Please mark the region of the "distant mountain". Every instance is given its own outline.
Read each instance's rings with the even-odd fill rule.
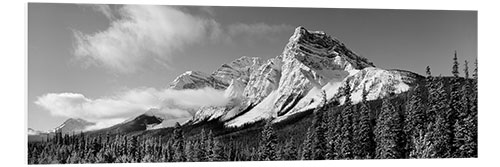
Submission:
[[[151,109],[136,117],[134,117],[119,124],[106,128],[97,131],[104,132],[111,134],[129,133],[131,132],[147,130],[147,129],[161,124],[165,118],[164,116],[158,114],[157,109]]]
[[[28,132],[27,130],[28,135],[39,135],[44,133],[44,132],[30,128],[28,128]]]
[[[75,132],[76,133],[82,132],[86,130],[89,126],[95,125],[95,123],[91,122],[78,118],[69,118],[59,126],[54,129],[54,132],[71,133]]]

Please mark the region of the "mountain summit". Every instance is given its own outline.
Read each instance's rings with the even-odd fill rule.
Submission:
[[[211,75],[203,76],[210,82],[196,85],[210,86],[216,89],[224,88],[234,101],[226,106],[218,107],[207,106],[199,109],[194,116],[191,123],[195,123],[217,119],[224,122],[226,126],[239,126],[264,119],[273,118],[277,121],[281,121],[294,114],[320,107],[321,92],[325,92],[328,101],[337,101],[339,105],[343,103],[343,95],[339,92],[346,84],[350,84],[353,102],[360,102],[363,89],[368,93],[367,99],[372,100],[407,91],[420,76],[416,74],[400,70],[387,70],[375,67],[372,62],[350,50],[339,40],[321,31],[310,31],[299,25],[295,30],[281,54],[264,62],[258,58],[242,57],[229,64],[225,64]]]

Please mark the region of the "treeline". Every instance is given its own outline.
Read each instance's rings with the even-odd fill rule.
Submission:
[[[122,163],[145,162],[176,162],[291,160],[381,159],[408,158],[468,158],[477,157],[477,63],[472,78],[469,78],[468,62],[464,64],[464,77],[459,76],[457,59],[455,54],[452,72],[453,77],[433,77],[428,66],[425,81],[406,93],[380,100],[366,101],[367,92],[363,92],[362,101],[357,104],[352,104],[349,84],[343,89],[344,103],[341,107],[337,102],[329,102],[324,98],[322,107],[313,111],[312,119],[308,116],[289,125],[272,124],[268,121],[262,126],[239,130],[234,133],[222,133],[215,135],[214,129],[203,129],[198,133],[186,133],[181,126],[176,126],[172,132],[155,136],[138,134],[132,135],[86,135],[82,133],[71,135],[58,133],[44,142],[28,142],[28,164],[67,163]]]

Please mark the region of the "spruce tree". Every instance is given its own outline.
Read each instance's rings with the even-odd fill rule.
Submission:
[[[220,141],[219,140],[214,138],[212,141],[211,148],[212,149],[209,161],[222,161],[226,160],[226,156],[224,152],[223,147]]]
[[[342,116],[339,112],[337,115],[336,113],[336,121],[333,139],[334,143],[333,145],[334,147],[333,149],[335,150],[333,154],[336,160],[337,159],[343,159],[344,157],[342,154],[342,131],[343,123]]]
[[[449,140],[448,142],[453,145],[450,148],[449,152],[450,156],[452,156],[457,148],[452,144],[454,140],[455,140],[455,130],[454,125],[457,120],[457,115],[464,110],[463,109],[463,108],[460,101],[461,101],[462,96],[460,91],[461,87],[459,76],[458,67],[458,63],[456,51],[453,60],[453,68],[452,72],[454,77],[451,81],[451,87],[449,105],[447,110],[445,113],[447,124],[447,129],[451,130],[447,133],[449,133],[450,142]]]
[[[283,149],[282,154],[281,160],[297,160],[297,149],[294,144],[292,139],[286,141]]]
[[[401,144],[401,137],[403,136],[402,129],[402,123],[401,119],[400,114],[395,108],[389,99],[384,99],[382,103],[382,107],[381,111],[378,116],[375,129],[376,151],[376,158],[381,159],[393,159],[402,157]]]
[[[200,133],[200,136],[197,143],[195,147],[195,159],[197,159],[197,161],[207,161],[207,145],[208,135],[205,130],[206,129],[202,129]]]
[[[469,73],[468,62],[466,59],[464,62],[464,77],[467,81],[469,78]]]
[[[431,140],[432,132],[433,131],[431,131],[424,133],[424,131],[420,131],[418,136],[412,136],[412,140],[413,146],[409,154],[409,158],[415,158],[420,159],[427,158],[431,158],[435,157],[435,151],[434,146]]]
[[[301,160],[312,160],[312,141],[314,136],[313,135],[313,130],[309,127],[306,135],[306,139],[304,141],[302,145],[302,149]]]
[[[331,113],[331,111],[326,111],[328,112],[330,116],[329,116],[330,118],[328,119],[327,141],[326,159],[332,160],[335,159],[335,154],[336,156],[335,148],[336,132],[336,114]]]
[[[456,50],[454,56],[453,60],[452,73],[454,77],[459,77],[459,69],[458,71],[459,65],[457,55],[457,54]]]
[[[426,76],[428,77],[432,76],[430,66],[427,66],[426,69]]]
[[[413,143],[414,139],[419,137],[421,134],[426,132],[426,124],[427,120],[425,112],[424,100],[422,99],[423,89],[420,85],[417,85],[412,93],[410,98],[407,102],[406,107],[406,113],[404,127],[404,132],[406,135],[405,149],[407,153],[408,153],[415,149],[415,145]],[[406,158],[409,155],[405,155]]]
[[[276,160],[277,158],[277,138],[272,127],[272,125],[271,120],[268,120],[261,134],[261,140],[259,146],[259,159],[265,161],[269,161]]]
[[[465,158],[472,157],[474,152],[474,145],[475,145],[473,140],[474,136],[472,127],[473,123],[471,119],[472,114],[470,105],[471,103],[469,98],[471,93],[468,82],[463,85],[461,92],[460,109],[456,120],[454,124],[454,136],[453,147],[456,149],[454,153],[454,157],[459,158]]]
[[[343,109],[341,113],[342,117],[342,121],[343,125],[342,124],[341,132],[342,132],[340,136],[341,138],[341,151],[340,153],[343,159],[353,159],[354,157],[354,153],[353,132],[353,108],[351,98],[350,88],[350,84],[347,83],[345,88],[344,89],[345,100]]]
[[[436,158],[447,158],[451,156],[452,146],[452,130],[451,126],[449,108],[447,95],[442,81],[438,81],[434,92],[433,98],[429,103],[431,112],[435,114],[435,119],[433,129],[434,133],[433,134],[432,140],[435,145],[436,153]]]
[[[355,137],[356,135],[355,141],[357,141],[356,154],[359,158],[372,158],[375,146],[373,131],[371,124],[371,112],[368,105],[367,100],[367,93],[365,89],[363,89],[362,99],[359,110],[359,121],[357,130],[355,133]]]
[[[326,131],[324,123],[323,114],[324,116],[323,111],[317,110],[314,112],[315,116],[312,125],[314,129],[314,137],[312,143],[313,150],[312,151],[312,159],[315,160],[323,160],[327,157],[325,157],[326,153],[327,143],[325,135]]]
[[[179,123],[178,122],[175,126],[173,134],[173,137],[174,141],[173,146],[175,150],[174,159],[177,162],[182,162],[186,161],[185,150],[184,151],[185,145],[184,136],[182,130]]]
[[[471,129],[473,138],[471,140],[473,141],[468,142],[471,146],[473,151],[472,156],[473,157],[477,157],[478,131],[477,127],[478,125],[477,119],[478,117],[478,71],[477,60],[476,58],[475,65],[473,76],[473,80],[471,85],[472,89],[472,91],[470,99],[471,104],[470,105],[470,113],[468,118],[467,118],[469,125],[469,129]]]

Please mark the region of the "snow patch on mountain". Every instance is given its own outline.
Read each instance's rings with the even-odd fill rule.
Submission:
[[[276,99],[278,94],[277,95],[277,91],[273,91],[261,102],[246,113],[245,114],[235,118],[225,123],[225,126],[232,127],[237,127],[245,124],[255,122],[264,119],[277,117],[276,113],[271,110],[274,105],[273,103]]]

